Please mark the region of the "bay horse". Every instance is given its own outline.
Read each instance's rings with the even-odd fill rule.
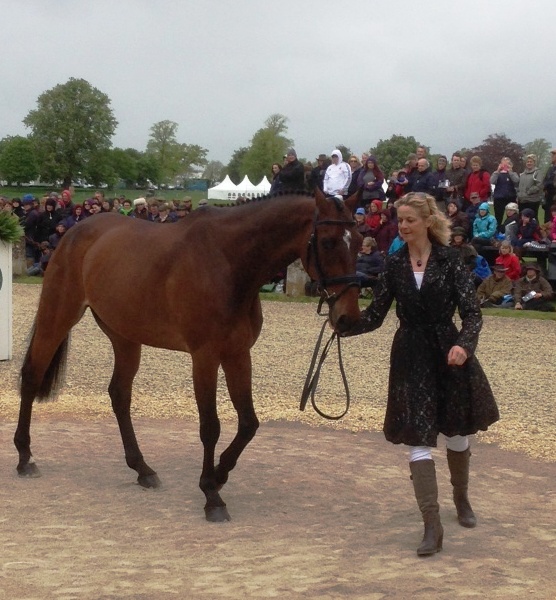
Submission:
[[[21,369],[19,418],[14,441],[19,454],[18,475],[30,477],[41,476],[30,449],[30,430],[33,402],[55,397],[63,382],[70,331],[88,308],[114,348],[114,367],[108,391],[121,434],[127,465],[138,472],[138,484],[153,489],[161,484],[156,472],[145,462],[136,438],[130,414],[132,384],[139,367],[142,344],[191,353],[194,390],[200,421],[200,437],[205,451],[199,486],[206,496],[205,516],[208,521],[226,521],[231,518],[219,493],[239,457],[260,426],[253,406],[251,349],[260,334],[263,321],[258,289],[287,265],[299,257],[311,278],[319,282],[323,301],[328,303],[330,325],[340,332],[349,328],[359,317],[358,299],[359,291],[354,262],[362,241],[352,217],[358,198],[356,194],[345,201],[325,197],[318,189],[314,197],[307,194],[285,194],[230,207],[202,207],[174,224],[157,224],[113,213],[94,215],[69,230],[54,251],[44,278],[40,301],[28,349]],[[221,431],[216,405],[218,366],[223,368],[230,397],[238,417],[237,433],[215,466],[215,448]],[[173,318],[159,317],[161,305]]]

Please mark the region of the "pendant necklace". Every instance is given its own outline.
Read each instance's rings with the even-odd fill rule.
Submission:
[[[416,261],[416,263],[417,267],[421,267],[422,265],[422,260],[420,259]]]

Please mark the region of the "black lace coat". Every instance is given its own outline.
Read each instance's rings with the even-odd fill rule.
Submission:
[[[488,381],[474,354],[482,324],[482,318],[473,283],[458,253],[449,247],[433,244],[420,290],[416,285],[407,246],[387,258],[385,271],[374,289],[375,300],[362,314],[357,333],[377,329],[382,323],[394,299],[396,300],[396,312],[400,322],[392,343],[388,398],[384,427],[385,438],[391,442],[417,446],[436,446],[439,432],[449,436],[472,434],[485,429],[499,419],[498,409]],[[453,345],[463,346],[469,356],[463,366],[447,366],[447,354]],[[454,315],[457,308],[462,321],[461,331],[454,324]]]

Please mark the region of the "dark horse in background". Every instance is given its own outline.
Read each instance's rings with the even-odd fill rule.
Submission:
[[[205,514],[209,521],[222,521],[230,518],[219,492],[259,425],[252,401],[252,368],[250,350],[260,334],[263,320],[259,292],[260,287],[291,262],[300,257],[308,274],[320,284],[332,326],[338,331],[347,330],[359,317],[355,261],[361,242],[352,217],[358,197],[342,200],[326,198],[318,190],[316,195],[290,194],[253,201],[242,206],[201,208],[177,223],[162,225],[112,214],[95,215],[68,231],[53,254],[44,281],[31,340],[21,371],[21,401],[19,419],[14,441],[19,454],[18,474],[31,477],[41,475],[30,450],[30,429],[33,401],[53,397],[62,384],[70,331],[89,306],[99,327],[110,338],[114,353],[114,369],[108,389],[121,434],[127,465],[138,472],[138,483],[147,488],[161,485],[155,471],[147,465],[139,448],[130,414],[133,380],[139,368],[142,344],[191,353],[194,389],[200,418],[200,436],[205,450],[200,485],[206,497]],[[221,364],[231,399],[238,416],[238,431],[215,467],[215,449],[221,430],[216,406],[217,374]],[[173,319],[158,316],[163,305]]]

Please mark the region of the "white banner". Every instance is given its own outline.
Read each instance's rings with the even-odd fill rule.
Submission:
[[[0,241],[0,360],[10,360],[12,357],[12,245]]]

